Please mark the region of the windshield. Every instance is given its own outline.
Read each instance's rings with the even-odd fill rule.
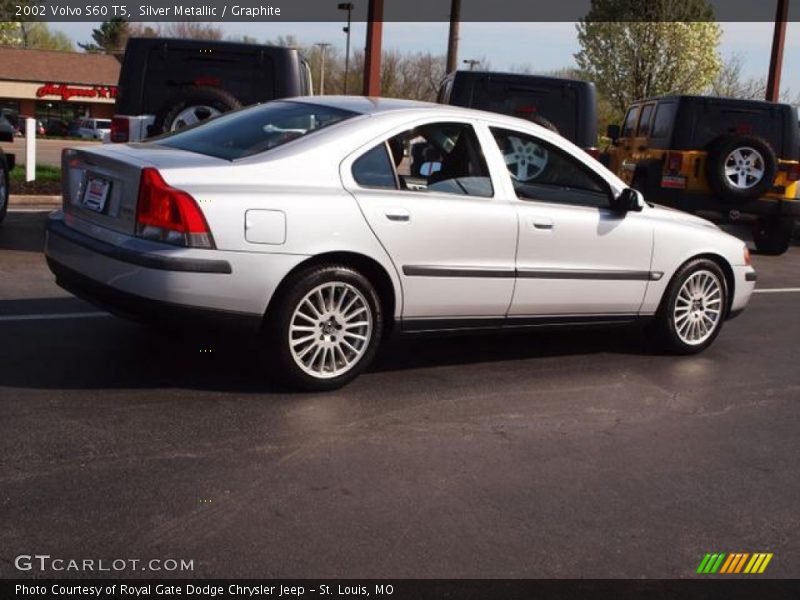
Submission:
[[[97,120],[96,123],[96,127],[99,129],[110,129],[111,125],[111,121],[109,120]]]
[[[320,129],[356,115],[357,113],[327,106],[322,106],[301,102],[277,101],[226,114],[193,127],[155,139],[152,143],[229,160],[250,156],[276,147]]]

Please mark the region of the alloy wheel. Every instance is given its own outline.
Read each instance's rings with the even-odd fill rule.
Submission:
[[[539,176],[547,165],[549,156],[547,150],[537,144],[530,142],[525,142],[517,137],[511,136],[507,139],[511,146],[512,151],[504,155],[505,162],[511,175],[515,180],[524,182],[532,180]]]
[[[723,291],[722,284],[715,274],[707,270],[700,270],[691,274],[682,285],[676,299],[673,314],[673,320],[676,333],[682,342],[691,346],[701,345],[713,335],[721,320]]]
[[[319,285],[306,294],[297,304],[290,320],[288,336],[289,348],[293,359],[299,368],[315,378],[328,379],[340,376],[352,369],[361,359],[369,346],[373,333],[373,317],[372,310],[364,294],[353,285],[338,280]]]
[[[188,107],[179,112],[171,124],[170,129],[172,131],[195,124],[221,114],[219,110],[210,106],[204,105],[197,105]]]
[[[724,163],[725,175],[731,186],[736,189],[744,190],[749,189],[757,185],[763,179],[765,172],[765,164],[764,159],[760,152],[753,148],[748,146],[744,146],[735,149],[728,155]]]

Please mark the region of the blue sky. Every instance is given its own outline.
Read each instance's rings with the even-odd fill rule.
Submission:
[[[574,23],[482,23],[466,22],[461,24],[459,59],[487,58],[495,70],[506,70],[515,65],[530,65],[533,71],[546,71],[573,65],[573,55],[578,49]],[[766,76],[769,63],[773,26],[770,22],[754,23],[721,23],[723,36],[720,49],[724,57],[734,54],[741,56],[746,76]],[[301,43],[330,42],[344,49],[344,36],[341,23],[220,23],[227,36],[250,35],[259,40],[273,39],[280,35],[294,34]],[[384,28],[384,48],[427,52],[446,54],[448,24],[440,22],[422,23],[385,23]],[[788,24],[782,81],[782,87],[791,89],[794,95],[800,92],[800,22]],[[100,23],[73,23],[50,23],[51,28],[62,30],[77,42],[90,40],[91,31]],[[363,47],[365,38],[365,23],[353,23],[353,48]]]

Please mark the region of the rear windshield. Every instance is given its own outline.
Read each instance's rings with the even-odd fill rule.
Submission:
[[[331,107],[298,102],[277,101],[229,113],[187,129],[155,139],[151,143],[229,160],[234,160],[266,151],[328,126],[357,115],[358,113]]]

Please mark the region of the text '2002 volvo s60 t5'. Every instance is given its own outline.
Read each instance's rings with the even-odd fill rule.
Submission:
[[[725,320],[744,309],[756,283],[746,245],[700,218],[653,206],[579,148],[554,133],[524,120],[461,108],[387,99],[348,97],[317,97],[273,102],[230,113],[203,124],[146,143],[66,150],[63,157],[64,206],[48,220],[46,256],[61,286],[116,313],[136,317],[224,319],[251,327],[262,335],[272,373],[298,389],[331,390],[351,380],[366,368],[387,333],[648,321],[647,331],[666,349],[688,355],[711,345]]]

